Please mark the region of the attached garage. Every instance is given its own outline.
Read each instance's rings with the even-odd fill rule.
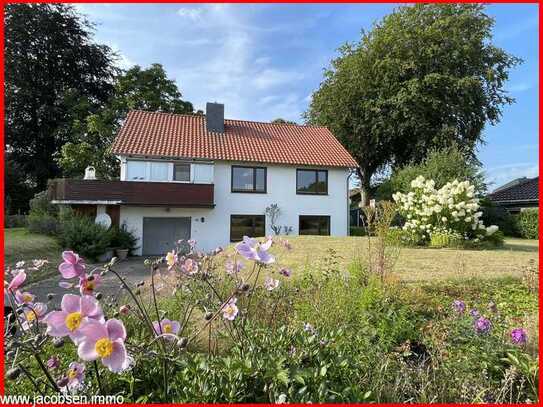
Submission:
[[[176,242],[181,239],[186,240],[190,239],[191,235],[191,217],[185,217],[167,218],[143,217],[143,239],[142,254],[145,256],[164,255],[176,247]]]

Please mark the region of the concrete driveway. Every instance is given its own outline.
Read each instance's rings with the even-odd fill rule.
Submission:
[[[53,300],[47,303],[51,310],[59,305],[63,294],[70,293],[80,294],[78,289],[66,289],[58,286],[61,279],[60,273],[50,278],[25,286],[25,290],[37,295],[38,301],[47,302],[47,295],[51,293],[55,295]],[[148,268],[143,265],[144,257],[132,257],[117,263],[114,268],[126,281],[131,287],[136,285],[140,280],[145,280],[150,276]],[[112,273],[110,272],[101,277],[101,281],[99,286],[95,292],[101,292],[104,296],[113,295],[117,295],[120,293],[121,281]],[[87,264],[87,271],[89,272],[98,267],[95,273],[99,273],[102,265],[91,265]]]

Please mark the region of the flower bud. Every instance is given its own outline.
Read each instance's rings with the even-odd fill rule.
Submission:
[[[131,308],[130,309],[130,305],[126,304],[127,305],[122,305],[119,309],[119,313],[123,315],[127,315],[129,312]]]
[[[55,337],[53,340],[53,346],[56,348],[60,348],[64,345],[64,341],[63,337]]]
[[[21,373],[21,371],[19,367],[15,367],[10,369],[6,372],[6,377],[10,380],[14,380],[18,378]]]
[[[211,320],[213,316],[213,313],[211,312],[206,312],[205,317],[204,316],[205,320]]]
[[[68,385],[69,381],[68,377],[64,376],[65,377],[60,378],[56,383],[58,387],[64,387]]]
[[[180,348],[184,348],[186,347],[188,343],[188,339],[185,337],[181,337],[177,342],[177,346]]]

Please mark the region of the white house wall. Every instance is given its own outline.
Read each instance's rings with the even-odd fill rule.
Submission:
[[[343,168],[328,168],[328,195],[296,195],[296,169],[305,167],[267,165],[267,194],[249,193],[231,193],[231,165],[250,165],[245,163],[215,162],[213,175],[215,209],[160,208],[152,207],[121,207],[120,222],[125,225],[141,239],[144,217],[191,217],[191,237],[198,241],[198,248],[206,251],[229,244],[230,236],[230,215],[235,214],[251,215],[264,214],[266,206],[277,203],[281,211],[277,221],[278,225],[293,226],[293,235],[298,234],[299,215],[323,215],[330,216],[330,231],[332,236],[346,236],[348,232],[347,184],[348,170]],[[269,217],[266,215],[266,235],[273,235]],[[140,239],[138,253],[141,254],[142,243]]]

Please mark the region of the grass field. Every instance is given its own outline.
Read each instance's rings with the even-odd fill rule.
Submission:
[[[447,280],[457,278],[494,278],[511,276],[520,278],[523,269],[529,265],[531,261],[537,264],[539,246],[537,240],[514,239],[506,239],[506,243],[503,248],[488,250],[469,250],[418,248],[401,248],[393,270],[396,276],[405,281],[438,280]],[[323,263],[329,256],[327,249],[332,249],[336,253],[339,269],[346,270],[348,266],[354,259],[358,258],[363,261],[367,256],[368,237],[289,236],[288,240],[292,245],[292,250],[288,251],[276,244],[270,251],[276,255],[278,266],[291,268],[294,276],[310,271],[316,266]],[[234,253],[233,244],[226,249],[226,253]]]
[[[56,273],[56,266],[61,258],[61,248],[57,241],[51,237],[39,234],[32,233],[23,228],[4,229],[4,253],[5,251],[4,260],[6,266],[14,266],[15,263],[22,260],[26,261],[30,261],[34,259],[48,259],[52,264],[44,268],[38,272],[28,273],[28,282],[34,282],[50,276]]]

